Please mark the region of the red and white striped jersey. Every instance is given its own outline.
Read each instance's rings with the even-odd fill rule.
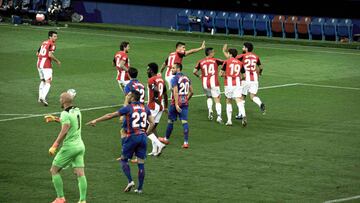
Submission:
[[[41,45],[39,49],[38,54],[37,67],[40,68],[52,68],[52,64],[51,63],[52,59],[49,56],[49,52],[54,52],[56,48],[55,45],[55,44],[51,39],[44,41]]]
[[[171,70],[172,66],[177,63],[180,64],[182,64],[182,60],[184,56],[185,58],[185,52],[173,52],[171,53],[170,53],[168,57],[165,61],[166,66],[167,64],[166,77],[167,77],[171,75],[172,75]]]
[[[226,72],[225,73],[224,85],[227,86],[231,87],[232,86],[241,86],[241,70],[243,67],[243,63],[235,58],[230,58],[223,62],[222,70]]]
[[[114,60],[116,67],[118,71],[117,81],[118,80],[125,81],[130,80],[130,78],[127,72],[128,71],[123,70],[120,66],[120,61],[125,61],[124,67],[129,68],[130,66],[130,61],[126,52],[124,51],[118,51],[114,56]]]
[[[250,82],[258,82],[258,78],[259,74],[256,68],[258,65],[262,65],[261,64],[259,57],[255,54],[251,52],[247,52],[236,57],[237,58],[241,61],[243,62],[243,64],[245,71],[245,81]]]
[[[152,110],[154,110],[156,105],[156,101],[157,99],[160,103],[160,110],[161,112],[164,108],[164,103],[163,96],[164,88],[166,88],[165,83],[161,76],[160,75],[156,75],[148,79],[148,107]],[[155,95],[155,90],[158,91],[158,95]]]
[[[219,87],[218,70],[218,65],[222,65],[224,61],[220,59],[214,58],[205,58],[197,62],[195,69],[200,70],[201,70],[201,76],[203,87],[204,88],[208,88]]]

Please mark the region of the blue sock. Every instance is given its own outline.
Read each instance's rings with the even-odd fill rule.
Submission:
[[[128,162],[128,161],[126,158],[125,160],[121,160],[122,169],[124,173],[128,179],[128,182],[131,182],[132,180],[130,169]]]
[[[171,134],[173,130],[173,123],[168,123],[166,131],[166,138],[169,139]]]
[[[187,143],[188,143],[189,128],[188,123],[184,123],[183,125],[184,135],[184,142]]]
[[[142,190],[144,180],[145,174],[145,172],[144,163],[138,163],[138,182],[139,180],[138,185],[138,190]]]

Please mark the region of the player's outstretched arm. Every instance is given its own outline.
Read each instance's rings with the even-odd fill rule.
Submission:
[[[70,124],[66,124],[68,123],[64,124],[63,124],[61,129],[60,133],[59,133],[57,138],[51,147],[50,146],[49,153],[51,155],[55,155],[57,149],[60,144],[61,144],[67,133],[70,128]]]
[[[201,46],[199,48],[191,49],[187,51],[185,51],[185,56],[195,53],[204,49],[205,49],[205,41],[203,41]]]
[[[96,123],[104,121],[111,119],[115,117],[119,117],[120,116],[119,112],[116,111],[116,112],[106,114],[100,117],[88,122],[88,123],[85,124],[87,125],[96,126]]]

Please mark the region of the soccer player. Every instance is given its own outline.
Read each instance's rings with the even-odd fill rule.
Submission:
[[[86,203],[87,183],[86,177],[84,171],[84,163],[85,147],[81,137],[81,113],[78,107],[73,106],[73,97],[69,93],[65,92],[60,95],[60,99],[61,107],[65,110],[61,112],[60,120],[61,124],[61,130],[57,138],[49,150],[50,155],[56,155],[52,163],[50,171],[52,176],[52,180],[57,194],[57,198],[52,203],[62,203],[66,202],[63,190],[63,183],[60,171],[65,168],[71,164],[77,177],[80,196],[79,202]],[[62,142],[62,146],[57,155],[56,152],[59,147]]]
[[[188,140],[189,129],[188,124],[188,103],[191,98],[193,94],[193,90],[192,88],[190,79],[182,73],[182,64],[175,64],[171,69],[174,76],[171,81],[172,89],[172,96],[171,103],[168,114],[168,123],[166,131],[166,137],[160,137],[159,140],[165,144],[169,144],[169,139],[171,134],[173,130],[173,124],[177,119],[178,116],[181,121],[183,126],[184,134],[184,144],[181,146],[185,149],[189,147]]]
[[[243,85],[243,101],[245,104],[245,98],[248,93],[250,93],[250,96],[251,100],[259,106],[262,113],[263,114],[267,113],[266,112],[265,104],[261,102],[260,98],[256,96],[258,89],[259,84],[258,82],[259,78],[262,74],[263,68],[259,58],[256,54],[252,53],[253,49],[253,44],[249,42],[245,42],[242,49],[243,53],[235,57],[239,60],[243,62],[245,70],[245,81]],[[227,47],[226,43],[223,48],[224,55],[228,57],[229,54],[226,51]],[[238,116],[237,114],[237,119],[241,119],[243,115],[240,115],[240,111]]]
[[[163,111],[167,111],[168,105],[168,98],[166,90],[166,85],[164,81],[161,76],[157,74],[158,72],[158,65],[155,63],[149,63],[148,66],[147,73],[149,78],[148,81],[148,106],[154,119],[155,123],[154,129],[152,133],[147,136],[152,142],[152,152],[147,155],[159,156],[162,152],[162,150],[166,145],[160,142],[157,137],[156,127],[160,121]]]
[[[113,60],[113,66],[115,66],[117,70],[117,81],[121,90],[124,91],[124,88],[129,81],[130,79],[128,73],[128,69],[130,66],[129,58],[128,57],[127,53],[129,52],[130,48],[130,43],[125,41],[122,41],[120,45],[120,51],[116,52],[116,53]]]
[[[201,74],[202,84],[204,91],[207,97],[208,116],[209,120],[213,120],[213,102],[212,97],[215,102],[215,106],[217,114],[217,122],[222,124],[221,112],[220,91],[218,75],[218,65],[223,65],[223,60],[214,58],[215,52],[212,48],[206,48],[205,53],[206,57],[198,62],[193,72],[196,77],[201,77],[198,75],[198,71],[201,70]]]
[[[242,62],[236,59],[237,53],[238,53],[236,49],[229,49],[230,58],[225,61],[222,67],[221,73],[220,74],[225,77],[224,80],[225,89],[226,103],[227,120],[226,125],[231,127],[232,123],[231,116],[232,118],[232,100],[235,99],[237,105],[239,110],[240,114],[243,115],[242,124],[245,127],[247,123],[244,105],[243,99],[242,98],[241,73],[244,73],[244,70]]]
[[[146,153],[147,141],[146,135],[153,130],[154,123],[154,119],[151,115],[149,108],[140,102],[141,95],[137,90],[132,90],[131,93],[127,94],[125,99],[129,104],[115,112],[106,114],[87,123],[87,125],[95,126],[99,122],[107,120],[124,115],[126,119],[124,119],[122,126],[126,132],[125,137],[122,137],[122,153],[120,158],[120,162],[122,166],[123,171],[128,180],[128,183],[123,192],[129,192],[135,185],[131,175],[130,167],[127,160],[131,159],[134,153],[138,159],[138,186],[135,192],[142,193],[143,186],[145,174],[144,161],[145,163]],[[147,123],[149,121],[149,126],[146,131]]]
[[[170,53],[168,57],[163,64],[161,68],[161,72],[162,74],[166,66],[167,68],[165,75],[165,79],[167,82],[168,83],[168,87],[171,87],[171,80],[174,76],[171,70],[175,63],[176,64],[182,64],[183,57],[184,57],[197,52],[204,49],[205,47],[205,41],[203,41],[201,46],[198,48],[193,49],[186,51],[185,43],[183,42],[177,42],[176,44],[176,48],[175,52]]]
[[[49,31],[48,34],[48,40],[44,41],[39,48],[36,54],[38,58],[37,63],[37,67],[39,74],[40,79],[39,92],[38,102],[42,103],[44,106],[48,106],[48,103],[46,99],[47,96],[51,86],[52,76],[52,60],[54,60],[60,67],[61,63],[55,56],[54,53],[56,48],[55,43],[58,39],[57,32],[53,31]]]
[[[131,92],[133,90],[135,90],[139,92],[141,96],[140,99],[140,101],[143,105],[145,101],[145,87],[137,78],[138,74],[138,70],[136,68],[132,67],[131,66],[128,70],[128,75],[130,76],[130,80],[127,83],[127,84],[124,89],[125,96]]]

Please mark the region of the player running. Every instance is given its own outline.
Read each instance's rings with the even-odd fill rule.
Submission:
[[[198,71],[201,70],[201,75],[202,85],[205,93],[207,97],[208,116],[209,120],[213,120],[213,102],[212,97],[215,102],[215,107],[217,114],[217,122],[222,124],[221,112],[220,91],[218,75],[218,66],[223,64],[223,60],[214,58],[215,52],[212,48],[206,48],[205,53],[206,57],[198,62],[193,72],[196,77],[201,77],[198,75]]]
[[[43,104],[44,106],[48,106],[48,103],[46,99],[51,86],[53,69],[52,71],[52,60],[54,60],[60,67],[61,63],[55,56],[54,53],[56,48],[55,43],[58,39],[57,32],[53,31],[49,31],[48,34],[48,40],[44,41],[39,48],[36,54],[38,58],[37,63],[37,67],[39,74],[40,79],[41,81],[39,87],[39,93],[38,102]]]
[[[121,90],[124,91],[124,88],[129,81],[130,79],[128,73],[128,69],[130,66],[130,61],[127,55],[130,49],[130,43],[125,41],[122,41],[120,45],[120,51],[116,52],[116,53],[114,56],[113,62],[113,66],[115,66],[117,70],[117,81]]]
[[[186,51],[185,43],[183,42],[177,42],[176,45],[176,51],[169,54],[168,58],[166,59],[161,68],[161,72],[162,74],[166,66],[167,69],[165,75],[165,80],[167,81],[168,85],[168,87],[171,87],[171,80],[174,76],[172,73],[171,69],[174,64],[182,64],[183,57],[187,56],[194,53],[198,52],[201,50],[205,49],[205,41],[203,41],[201,46],[198,48],[193,49]]]
[[[168,105],[168,98],[166,90],[166,86],[165,82],[159,74],[158,76],[158,65],[155,63],[149,63],[148,66],[147,73],[149,78],[148,81],[148,106],[150,110],[153,117],[154,117],[155,125],[152,133],[147,136],[152,142],[152,151],[147,155],[159,156],[162,152],[166,145],[160,142],[157,137],[156,127],[160,121],[163,111],[167,111]]]
[[[56,155],[54,159],[50,171],[52,176],[52,180],[57,194],[57,198],[52,203],[64,203],[66,202],[63,189],[63,183],[60,171],[70,165],[74,168],[74,172],[77,176],[80,195],[79,203],[86,203],[87,183],[86,177],[84,171],[84,163],[85,147],[81,137],[81,113],[79,109],[73,105],[73,97],[68,93],[65,92],[60,95],[60,99],[61,107],[65,110],[61,112],[60,120],[61,124],[61,130],[57,138],[49,150],[49,155],[55,155],[56,151],[62,142],[62,146],[60,150]]]
[[[172,89],[172,97],[168,115],[168,123],[166,131],[166,137],[160,137],[159,140],[165,144],[169,144],[169,141],[168,141],[173,130],[173,125],[174,121],[176,121],[178,116],[182,123],[184,132],[184,144],[181,146],[184,148],[189,148],[188,139],[189,130],[188,123],[188,103],[191,98],[193,94],[193,90],[192,88],[190,79],[182,73],[182,64],[174,64],[171,69],[174,76],[171,81]]]
[[[128,180],[128,183],[123,192],[129,192],[135,185],[131,175],[130,167],[128,161],[130,159],[131,159],[134,153],[138,159],[138,186],[135,192],[142,193],[145,174],[144,164],[146,156],[146,150],[147,144],[146,135],[151,132],[154,126],[154,119],[151,115],[150,109],[145,105],[140,102],[141,95],[137,90],[132,90],[131,93],[127,94],[125,101],[129,103],[129,104],[115,112],[106,114],[87,123],[87,125],[95,126],[96,123],[114,118],[114,117],[125,116],[122,127],[124,128],[125,132],[125,137],[122,137],[122,151],[120,159],[121,166],[124,173]],[[149,125],[146,131],[147,123],[149,121]]]
[[[230,58],[225,61],[222,67],[221,73],[220,74],[225,77],[224,80],[225,89],[226,103],[227,120],[226,125],[231,127],[232,123],[231,116],[232,118],[232,100],[235,99],[240,114],[243,115],[242,124],[245,127],[247,123],[244,105],[244,103],[242,98],[241,73],[245,73],[242,62],[236,59],[237,53],[238,53],[236,49],[229,49]]]

